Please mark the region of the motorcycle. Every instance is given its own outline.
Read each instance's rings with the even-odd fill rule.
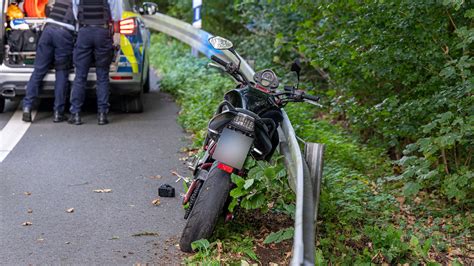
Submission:
[[[208,124],[208,133],[203,146],[203,155],[196,159],[191,168],[194,177],[183,199],[183,205],[188,205],[184,217],[187,221],[180,240],[180,249],[184,252],[193,252],[191,243],[197,240],[209,238],[212,234],[219,218],[230,202],[229,193],[233,186],[231,179],[231,174],[235,174],[245,177],[247,171],[244,167],[246,159],[250,156],[257,160],[270,160],[279,143],[279,138],[277,129],[284,118],[281,110],[288,102],[306,102],[320,106],[317,102],[320,98],[308,94],[298,88],[301,67],[298,60],[292,65],[291,70],[297,73],[298,81],[297,86],[284,86],[284,90],[277,90],[280,84],[277,76],[272,70],[266,69],[255,73],[251,80],[241,69],[241,58],[234,49],[232,42],[221,37],[213,37],[208,40],[215,50],[227,50],[237,59],[227,62],[214,55],[210,58],[215,62],[209,65],[225,70],[237,83],[236,88],[226,93],[215,114]],[[231,213],[227,213],[225,219],[229,221],[233,217]]]

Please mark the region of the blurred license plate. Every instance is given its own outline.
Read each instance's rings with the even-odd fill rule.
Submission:
[[[225,128],[221,134],[217,144],[217,146],[212,157],[216,160],[232,167],[240,170],[243,166],[251,146],[253,142],[253,138],[247,136],[242,133],[226,128]]]

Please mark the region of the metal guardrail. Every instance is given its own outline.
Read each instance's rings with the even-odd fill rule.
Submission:
[[[314,265],[315,243],[315,225],[319,200],[319,194],[322,172],[322,156],[324,148],[323,144],[311,143],[305,143],[305,158],[303,158],[300,147],[297,140],[295,132],[285,111],[282,109],[284,118],[279,129],[280,137],[280,150],[284,156],[289,178],[289,183],[296,195],[296,204],[293,247],[293,253],[291,265]],[[231,60],[237,63],[235,57],[228,51],[222,51],[216,50],[208,43],[208,39],[213,36],[207,32],[193,27],[189,24],[169,16],[159,13],[152,16],[144,16],[144,20],[147,26],[151,29],[162,32],[179,40],[187,44],[196,49],[208,57],[215,55],[226,60]],[[255,71],[242,57],[241,70],[248,80],[252,80]]]
[[[231,52],[224,50],[225,51],[216,50],[209,44],[208,39],[214,35],[204,31],[193,27],[192,25],[177,19],[157,12],[154,16],[143,16],[146,25],[151,29],[162,32],[179,40],[187,44],[196,49],[203,54],[210,58],[211,55],[215,55],[228,61],[238,62]],[[245,60],[241,57],[241,69],[246,77],[252,79],[255,72]]]

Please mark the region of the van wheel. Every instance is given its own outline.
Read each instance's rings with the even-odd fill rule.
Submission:
[[[150,75],[148,70],[148,73],[144,79],[143,84],[143,92],[145,93],[149,93],[150,91]]]
[[[142,78],[142,84],[143,92],[145,93],[149,93],[151,88],[150,85],[150,79],[151,75],[150,74],[149,57],[148,53],[145,53],[145,59],[143,62],[143,66],[142,71],[143,69]]]
[[[0,97],[0,113],[3,113],[4,111],[6,99],[2,97]]]
[[[122,100],[121,101],[121,108],[123,112],[130,113],[139,113],[143,112],[143,100],[142,93],[141,91],[138,95],[128,96],[123,96]]]

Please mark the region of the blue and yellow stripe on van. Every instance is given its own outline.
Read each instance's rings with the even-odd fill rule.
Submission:
[[[120,34],[120,40],[121,54],[118,67],[117,72],[126,72],[139,73],[142,71],[143,59],[143,40],[139,29],[138,27],[133,35],[128,35]],[[137,13],[126,11],[124,11],[122,17],[124,19],[133,17],[137,17]]]

